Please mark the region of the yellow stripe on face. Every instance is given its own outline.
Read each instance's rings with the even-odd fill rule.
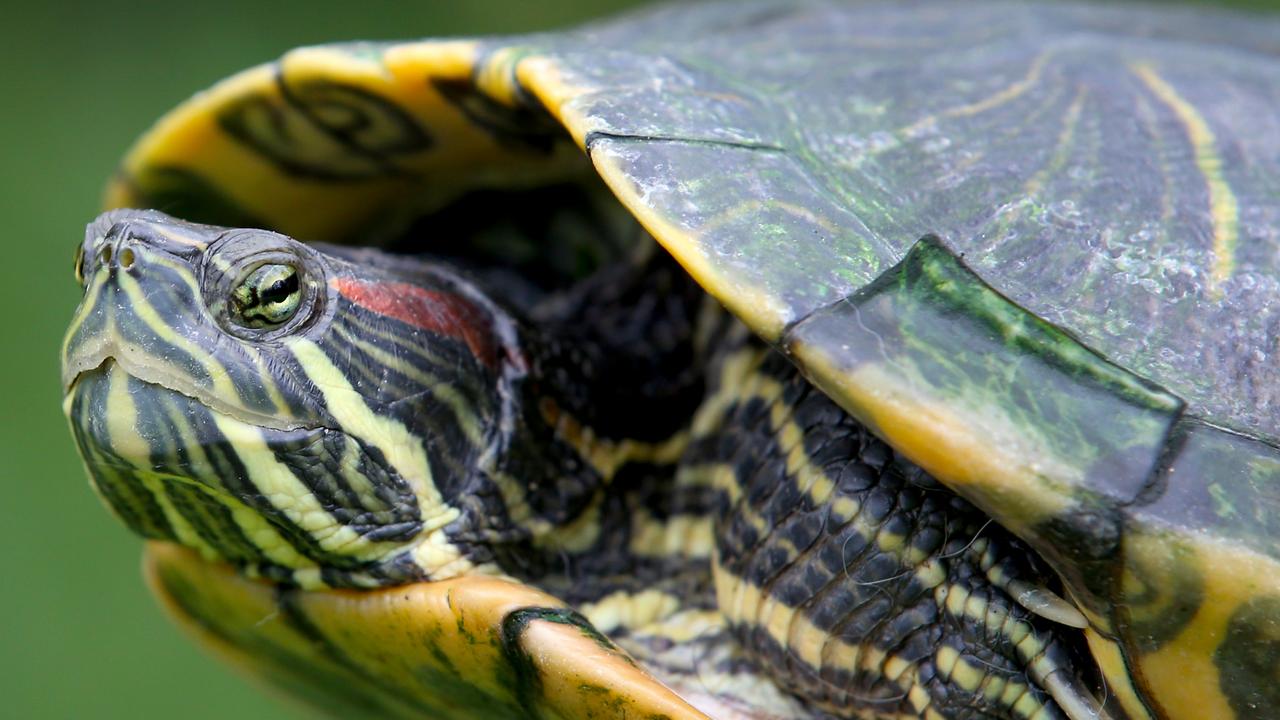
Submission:
[[[151,455],[152,445],[137,431],[138,417],[137,408],[128,389],[128,375],[113,363],[108,374],[108,412],[106,421],[114,452],[125,458],[130,458],[136,462]],[[156,502],[179,541],[199,551],[206,557],[215,557],[216,553],[191,526],[186,519],[172,504],[164,491],[163,482],[159,477],[140,469],[136,474],[139,480]]]
[[[104,284],[109,272],[106,268],[101,267],[94,274],[86,279],[86,292],[84,298],[78,307],[64,336],[61,348],[60,357],[65,361],[69,356],[70,343],[84,323],[87,318],[98,311],[98,304],[103,293]],[[109,306],[104,306],[103,312],[109,312]],[[101,335],[100,341],[105,340],[107,336]]]
[[[300,481],[288,467],[278,461],[259,428],[215,412],[211,414],[220,432],[234,448],[252,483],[263,496],[295,524],[313,538],[320,547],[329,552],[371,560],[386,553],[386,547],[370,542],[352,528],[338,522],[319,501],[307,486]],[[254,527],[244,528],[252,541],[268,554],[282,552],[287,545],[275,534],[274,541],[282,544],[263,546],[264,541],[271,542],[273,533],[262,533],[265,520],[250,511],[249,517],[236,516],[237,522],[251,521]]]
[[[472,407],[453,385],[442,381],[438,378],[378,346],[346,333],[341,333],[344,342],[353,345],[376,361],[381,366],[390,368],[406,376],[422,387],[430,388],[431,395],[452,410],[460,428],[472,444],[481,447],[485,444],[483,427]],[[387,337],[388,341],[395,342],[404,339]],[[365,331],[386,336],[371,329]]]
[[[313,568],[314,562],[300,553],[258,512],[223,490],[213,488],[182,478],[173,478],[172,481],[188,483],[211,497],[229,510],[232,519],[248,541],[271,562],[286,567],[297,569]],[[165,404],[170,424],[178,435],[179,441],[195,463],[200,463],[211,467],[212,463],[205,453],[202,444],[195,436],[186,418],[180,415],[179,409]]]
[[[399,421],[376,413],[368,406],[363,396],[352,387],[348,379],[313,341],[297,337],[288,346],[322,396],[329,412],[345,432],[380,451],[388,462],[414,491],[422,518],[423,532],[414,554],[423,569],[434,576],[440,576],[445,567],[452,575],[462,572],[471,567],[459,550],[445,539],[439,530],[460,516],[461,511],[448,505],[433,480],[431,467],[421,439],[415,436]]]
[[[1222,169],[1223,161],[1217,150],[1216,138],[1208,123],[1195,106],[1184,98],[1149,64],[1131,64],[1131,70],[1179,119],[1194,150],[1196,166],[1205,180],[1208,189],[1213,229],[1213,264],[1209,280],[1209,289],[1211,297],[1221,297],[1221,285],[1231,277],[1235,268],[1235,253],[1239,228],[1239,203],[1231,187],[1223,176]]]

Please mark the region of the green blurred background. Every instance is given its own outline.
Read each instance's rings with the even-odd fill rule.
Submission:
[[[293,46],[344,40],[513,32],[557,28],[635,4],[635,0],[497,0],[454,2],[224,0],[220,2],[59,2],[55,0],[6,9],[0,44],[0,147],[0,207],[4,208],[5,255],[0,260],[0,299],[12,312],[0,328],[0,484],[0,549],[0,718],[272,718],[295,714],[205,656],[163,617],[143,586],[138,570],[140,542],[105,512],[89,489],[59,407],[58,347],[79,295],[72,276],[72,252],[97,209],[102,185],[129,144],[164,112],[194,92],[242,68],[274,58]]]
[[[163,618],[144,589],[137,570],[140,544],[107,514],[88,488],[59,408],[57,345],[79,295],[72,277],[72,251],[96,210],[101,186],[130,142],[158,116],[193,92],[243,67],[273,58],[292,46],[341,40],[513,32],[558,27],[634,4],[636,0],[498,0],[451,2],[225,0],[218,3],[42,2],[8,10],[0,33],[1,137],[0,194],[6,250],[0,261],[0,307],[4,308],[0,362],[0,537],[4,551],[0,577],[0,716],[18,718],[270,718],[290,713],[202,654]],[[1278,0],[1245,0],[1234,4],[1276,8]]]

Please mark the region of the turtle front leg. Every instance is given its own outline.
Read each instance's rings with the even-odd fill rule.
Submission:
[[[738,362],[740,376],[724,381],[721,393],[737,395],[726,403],[722,419],[689,450],[688,466],[717,467],[715,485],[722,494],[715,535],[714,573],[719,606],[748,655],[784,689],[804,699],[812,707],[841,717],[1010,718],[1098,718],[1102,711],[1077,672],[1084,653],[1079,614],[1045,587],[1053,578],[1028,548],[987,517],[897,454],[807,382],[782,355],[758,350],[755,358]]]

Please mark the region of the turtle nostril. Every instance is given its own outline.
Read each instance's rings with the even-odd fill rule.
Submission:
[[[101,264],[105,266],[110,266],[113,254],[113,245],[109,243],[104,245],[100,253]]]
[[[118,257],[120,267],[126,270],[130,269],[136,260],[134,251],[130,248],[126,248],[121,250]]]

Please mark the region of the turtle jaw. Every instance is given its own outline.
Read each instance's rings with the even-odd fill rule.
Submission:
[[[366,587],[400,584],[426,578],[427,570],[407,556],[420,545],[439,545],[441,529],[424,530],[417,499],[407,487],[385,486],[377,497],[327,494],[320,486],[344,470],[369,473],[373,458],[361,457],[348,437],[330,428],[277,429],[216,411],[194,396],[138,378],[110,357],[97,367],[74,376],[63,404],[92,483],[106,504],[134,532],[148,539],[168,540],[195,550],[206,559],[227,561],[239,567],[245,575],[302,587]],[[322,465],[326,460],[340,464],[325,478],[290,471],[290,467]],[[332,458],[335,446],[344,450]]]

